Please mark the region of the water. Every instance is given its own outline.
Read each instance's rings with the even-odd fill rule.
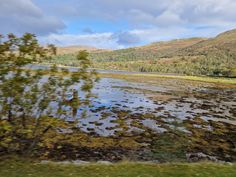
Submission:
[[[100,82],[97,83],[93,91],[98,97],[93,100],[93,104],[88,112],[86,119],[80,119],[79,127],[86,132],[90,132],[92,131],[104,136],[109,136],[122,129],[116,121],[120,119],[131,129],[137,128],[142,129],[148,128],[158,133],[162,133],[166,131],[163,127],[164,123],[160,124],[159,125],[160,119],[168,124],[175,122],[180,122],[184,120],[199,117],[205,120],[212,120],[230,122],[228,121],[234,122],[236,119],[235,115],[236,105],[236,89],[230,89],[226,90],[207,88],[198,88],[192,87],[191,91],[178,93],[179,88],[173,89],[175,88],[170,89],[164,85],[157,86],[153,86],[143,83],[128,82],[124,80],[108,78],[102,78]],[[141,126],[132,126],[132,121],[143,125]],[[154,97],[159,94],[160,99]],[[168,100],[162,99],[168,96]],[[208,95],[206,98],[204,94]],[[196,90],[193,93],[192,90]]]
[[[196,118],[200,118],[206,121],[212,120],[215,121],[221,121],[236,125],[236,89],[224,88],[225,89],[210,87],[206,85],[200,85],[190,84],[186,81],[182,81],[182,83],[171,83],[174,81],[166,79],[166,82],[155,83],[155,85],[148,83],[130,82],[125,80],[109,78],[102,78],[99,83],[96,84],[93,90],[97,97],[92,100],[92,105],[88,110],[86,119],[81,118],[82,109],[78,109],[78,116],[79,122],[78,126],[85,132],[92,132],[102,136],[111,136],[116,134],[121,131],[128,133],[133,131],[138,132],[142,132],[146,130],[150,130],[160,134],[167,131],[166,127],[172,128],[176,128],[181,131],[188,133],[185,127],[180,126],[176,127],[176,124],[180,124],[185,120],[190,120]],[[98,70],[98,72],[105,73],[132,74],[136,74],[131,72]],[[45,66],[31,65],[29,67],[35,69],[48,69],[49,67]],[[76,71],[78,68],[69,67],[69,71]],[[210,130],[211,130],[211,127],[204,127]]]

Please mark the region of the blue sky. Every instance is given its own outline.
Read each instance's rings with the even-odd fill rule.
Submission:
[[[53,43],[60,46],[79,45],[87,45],[102,48],[111,48],[113,49],[137,46],[163,40],[168,40],[180,38],[197,37],[212,37],[224,31],[236,28],[236,0],[128,0],[35,0],[0,0],[0,22],[1,24],[0,33],[6,34],[11,32],[20,35],[26,32],[35,33],[42,44]]]

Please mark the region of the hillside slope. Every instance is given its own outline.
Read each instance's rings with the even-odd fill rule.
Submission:
[[[137,48],[133,48],[133,59],[126,59],[121,51],[105,52],[108,56],[110,55],[110,59],[105,57],[104,53],[97,54],[95,53],[91,55],[95,62],[97,67],[107,69],[121,69],[133,71],[150,72],[173,73],[183,74],[188,75],[200,75],[219,76],[223,76],[236,77],[236,29],[234,30],[228,31],[220,34],[214,38],[207,39],[201,38],[197,38],[181,40],[172,40],[174,41],[155,43],[150,45]],[[101,56],[99,55],[103,55],[103,59],[101,60],[96,56]],[[140,57],[139,53],[145,54],[145,57]],[[121,55],[111,55],[115,53],[117,54],[121,53]],[[143,51],[147,51],[146,53]]]
[[[93,60],[95,68],[115,70],[123,70],[147,72],[171,73],[175,73],[187,75],[198,75],[219,76],[236,77],[236,29],[219,34],[219,35],[213,38],[208,39],[204,38],[195,38],[174,40],[165,42],[157,42],[144,46],[112,51],[96,50],[90,50],[90,59]],[[53,63],[74,66],[78,66],[78,62],[75,58],[75,54],[71,53],[57,56],[49,62]]]
[[[175,55],[179,54],[182,55],[193,55],[206,54],[210,52],[223,51],[223,52],[228,51],[226,52],[236,53],[236,29],[234,29],[220,34],[214,38],[213,38],[206,40],[185,48],[185,49],[178,51]]]
[[[173,68],[174,65],[176,69],[181,69],[182,73],[187,74],[208,75],[221,76],[225,76],[236,77],[236,29],[234,30],[228,31],[220,34],[214,38],[209,39],[198,43],[175,52],[167,56],[167,59],[162,60],[162,59],[158,61],[159,64],[164,61],[164,62],[168,60],[173,62],[169,62],[169,68]],[[184,65],[189,66],[184,68]],[[175,71],[177,70],[172,70]]]
[[[191,38],[189,39],[181,39],[163,42],[159,42],[153,43],[152,44],[139,47],[130,48],[118,50],[102,52],[98,53],[95,52],[91,54],[91,58],[96,61],[129,61],[146,60],[150,60],[154,59],[159,58],[177,51],[186,47],[191,46],[199,42],[207,40],[203,38]]]
[[[94,48],[96,47],[86,46],[68,46],[66,47],[57,47],[57,54],[59,55],[68,54],[72,54],[82,50],[85,50],[91,53],[95,52],[96,53],[102,52],[109,51],[109,50]]]

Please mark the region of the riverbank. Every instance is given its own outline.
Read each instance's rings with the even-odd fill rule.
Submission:
[[[190,76],[172,75],[158,74],[144,73],[146,74],[134,73],[122,73],[124,74],[116,73],[99,73],[100,77],[106,77],[122,79],[127,79],[133,77],[133,78],[135,77],[142,78],[140,77],[147,78],[155,78],[172,79],[186,80],[193,81],[197,81],[209,83],[223,84],[227,84],[236,85],[236,78],[232,78],[216,77],[198,76]]]
[[[15,159],[0,160],[0,177],[28,177],[26,176],[35,177],[69,177],[67,176],[76,177],[103,177],[107,176],[114,177],[136,177],[138,176],[143,177],[147,176],[154,177],[188,177],[192,176],[205,177],[211,176],[218,177],[232,177],[236,176],[236,164],[222,164],[202,162],[203,163],[178,163],[170,164],[172,163],[164,164],[138,163],[132,162],[123,162],[115,164],[89,164],[83,165],[65,164],[51,163],[43,164],[38,161],[26,159],[15,158]]]
[[[193,81],[197,81],[211,83],[227,84],[236,85],[236,78],[217,77],[201,76],[191,76],[174,74],[156,73],[149,73],[135,72],[119,70],[104,70],[97,68],[93,68],[90,70],[94,69],[97,70],[97,71],[101,77],[121,78],[126,78],[131,76],[134,77],[143,77],[156,78],[173,79],[188,80]],[[75,67],[59,65],[58,67],[60,68],[67,69],[72,72],[78,70],[79,68],[80,67]],[[46,69],[52,65],[48,65],[46,64],[44,65],[35,65],[36,67],[35,69]],[[31,69],[33,69],[35,68],[31,67]]]

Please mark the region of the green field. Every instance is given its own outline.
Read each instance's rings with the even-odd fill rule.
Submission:
[[[187,164],[148,164],[124,162],[112,165],[91,164],[89,165],[59,165],[54,163],[48,164],[39,164],[38,162],[26,160],[2,160],[0,163],[0,177],[64,177],[123,177],[185,177],[224,177],[236,177],[236,165],[224,164],[205,163]]]

